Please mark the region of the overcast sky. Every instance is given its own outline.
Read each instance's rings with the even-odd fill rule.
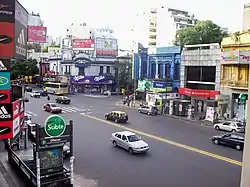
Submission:
[[[109,27],[115,30],[115,34],[119,40],[119,44],[123,47],[127,48],[131,45],[132,41],[129,30],[132,28],[135,22],[135,18],[137,14],[148,10],[162,6],[162,5],[168,8],[172,8],[185,10],[195,15],[196,18],[202,20],[211,20],[220,26],[229,28],[230,31],[236,31],[241,29],[243,24],[243,5],[250,1],[244,0],[234,0],[230,1],[226,0],[211,0],[207,1],[199,0],[137,0],[93,0],[89,1],[85,0],[18,0],[29,12],[41,13],[40,14],[45,24],[48,28],[48,34],[54,36],[62,36],[65,32],[66,28],[73,22],[87,22],[89,26],[98,27]]]

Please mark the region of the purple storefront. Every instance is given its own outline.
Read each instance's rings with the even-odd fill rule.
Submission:
[[[108,90],[112,92],[115,88],[115,80],[113,76],[71,76],[70,79],[70,89],[75,92],[90,93],[95,93],[95,92],[99,93],[103,93]]]

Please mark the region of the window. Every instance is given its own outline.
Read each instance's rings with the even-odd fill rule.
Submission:
[[[214,66],[202,66],[201,69],[201,80],[199,81],[206,82],[215,82],[216,67]]]
[[[155,78],[156,68],[156,64],[154,63],[152,63],[151,68],[151,78]]]
[[[180,64],[175,64],[174,67],[174,80],[180,80]]]
[[[135,142],[140,140],[141,139],[137,136],[135,135],[132,135],[128,136],[129,143],[130,142]]]
[[[165,63],[165,76],[166,78],[170,78],[171,76],[170,77],[171,69],[171,64],[167,63],[166,65]]]
[[[103,75],[103,66],[100,66],[100,70],[99,74],[102,75]]]
[[[83,67],[79,67],[79,70],[78,75],[80,75],[84,76],[85,74],[85,68]]]
[[[66,84],[60,84],[60,88],[67,88],[69,86]]]
[[[121,135],[119,134],[117,134],[117,138],[121,139]]]
[[[107,66],[106,69],[106,73],[108,73],[109,75],[110,71],[110,66]]]
[[[127,141],[127,138],[124,134],[122,137],[122,140]]]
[[[201,70],[200,72],[201,67],[199,66],[188,66],[187,68],[186,66],[187,74],[187,81],[202,81],[200,80],[201,76]]]
[[[158,70],[159,78],[163,78],[163,64],[161,63],[159,64],[158,65]]]

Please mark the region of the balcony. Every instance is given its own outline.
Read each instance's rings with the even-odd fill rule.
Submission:
[[[221,64],[250,64],[250,51],[246,50],[247,51],[237,50],[232,50],[230,51],[226,51],[221,53]]]
[[[243,90],[247,90],[248,88],[248,81],[244,81],[232,80],[221,79],[220,83],[222,87],[227,87],[233,89]]]

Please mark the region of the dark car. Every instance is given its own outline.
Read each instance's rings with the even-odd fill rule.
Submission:
[[[70,104],[71,100],[67,97],[65,96],[61,96],[57,98],[56,99],[56,103],[65,104]]]
[[[41,90],[40,92],[41,96],[45,96],[43,97],[48,96],[48,92],[44,90]]]
[[[31,123],[27,124],[28,128],[28,138],[31,142],[35,142],[36,140],[36,123]],[[65,143],[63,147],[63,154],[65,158],[70,156],[70,150],[69,146]]]
[[[115,121],[113,122],[120,123],[126,123],[128,120],[128,116],[125,112],[119,111],[112,111],[110,112],[105,114],[105,119],[108,120]]]
[[[244,146],[245,135],[241,133],[226,133],[226,134],[215,136],[212,137],[213,144],[214,143],[218,145],[223,145],[235,148],[238,150],[243,150]]]
[[[25,87],[25,91],[28,92],[32,92],[32,88],[30,87]]]
[[[43,108],[43,110],[51,113],[62,113],[62,108],[53,103],[47,103],[49,104],[45,104]]]

